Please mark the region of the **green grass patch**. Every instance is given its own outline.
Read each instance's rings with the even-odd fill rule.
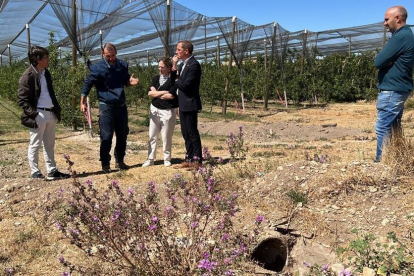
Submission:
[[[200,117],[208,119],[213,121],[226,120],[237,120],[251,122],[258,122],[259,120],[257,117],[245,114],[239,113],[227,112],[227,114],[223,115],[220,113],[202,111],[201,113],[200,111]]]
[[[274,157],[278,156],[278,157],[287,155],[283,152],[273,151],[266,151],[262,152],[256,152],[251,155],[254,157],[262,157],[267,158]]]

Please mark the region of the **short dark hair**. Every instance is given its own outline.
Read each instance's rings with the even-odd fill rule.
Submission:
[[[158,60],[160,61],[157,62],[163,62],[166,67],[170,69],[172,68],[172,62],[170,58],[168,57],[164,57]]]
[[[117,50],[114,44],[110,43],[105,43],[102,49],[102,53],[103,52],[105,48],[106,49],[109,51],[115,51],[116,54],[117,52]]]
[[[34,65],[32,66],[37,66],[38,62],[39,61],[44,58],[44,57],[49,56],[49,51],[45,48],[38,46],[32,46],[28,54],[30,64]]]
[[[182,40],[182,41],[177,42],[182,44],[181,45],[184,50],[188,50],[191,55],[193,51],[193,45],[190,41],[186,40]]]

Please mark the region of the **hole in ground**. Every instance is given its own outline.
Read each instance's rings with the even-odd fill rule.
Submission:
[[[258,244],[254,250],[251,256],[251,260],[258,262],[259,265],[268,270],[277,272],[281,272],[284,268],[286,264],[288,253],[287,247],[280,239],[276,238],[267,238]]]

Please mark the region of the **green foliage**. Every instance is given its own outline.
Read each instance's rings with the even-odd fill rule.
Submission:
[[[142,126],[149,127],[150,122],[149,115],[150,114],[145,114],[144,118],[143,120],[139,120],[135,121],[136,124]]]
[[[48,69],[51,72],[53,84],[57,99],[62,109],[62,122],[64,125],[76,127],[82,124],[84,119],[79,107],[80,99],[80,93],[84,83],[84,79],[87,73],[87,69],[83,63],[79,63],[76,67],[71,66],[70,61],[72,57],[68,56],[64,59],[60,59],[59,49],[54,45],[55,41],[53,31],[50,34],[49,46],[48,47],[50,60]]]
[[[357,271],[362,272],[363,267],[368,267],[383,275],[388,275],[391,273],[396,273],[405,276],[411,275],[412,271],[414,271],[414,260],[413,253],[409,248],[407,244],[400,242],[395,233],[393,232],[388,233],[386,242],[378,242],[376,237],[370,233],[359,237],[357,229],[352,231],[358,235],[358,238],[350,243],[348,247],[343,247],[338,249],[338,254],[347,254],[350,262],[356,269]]]
[[[287,192],[288,199],[289,198],[295,203],[299,203],[306,204],[307,202],[307,195],[306,193],[294,190],[291,190]]]
[[[148,107],[152,99],[148,96],[148,92],[152,82],[153,77],[158,74],[157,67],[153,66],[144,66],[138,65],[129,67],[130,73],[139,79],[138,85],[127,88],[126,93],[127,106],[139,106],[143,105]]]
[[[230,71],[225,63],[220,65],[212,61],[202,64],[202,75],[200,91],[204,107],[208,104],[217,105],[225,101],[232,103],[236,101],[240,104],[242,91],[246,101],[257,100],[270,100],[279,101],[278,90],[281,96],[285,90],[289,102],[297,104],[303,102],[353,102],[359,100],[374,100],[377,95],[377,71],[372,64],[376,52],[368,52],[361,54],[332,54],[328,56],[321,56],[316,49],[311,49],[304,57],[303,52],[293,49],[289,49],[286,59],[283,63],[269,53],[267,58],[259,54],[244,60],[240,67],[234,66]],[[49,49],[50,53],[50,68],[55,84],[55,88],[58,92],[58,98],[65,101],[63,120],[64,124],[77,124],[84,117],[79,111],[79,95],[87,70],[81,62],[77,68],[71,68],[71,57],[69,53],[63,57],[54,44],[54,34],[51,32]],[[127,106],[148,106],[151,100],[147,95],[152,79],[157,73],[157,66],[137,64],[131,65],[129,70],[140,80],[138,85],[126,89]],[[28,64],[24,60],[9,66],[4,66],[0,72],[0,96],[15,101],[18,82],[20,76]],[[90,93],[91,104],[96,104],[95,93]],[[230,81],[227,93],[225,93],[225,81],[227,77]]]
[[[28,66],[27,61],[22,61],[15,63],[11,66],[3,66],[0,71],[0,97],[11,101],[17,104],[17,98],[18,82],[20,77],[24,71]]]
[[[303,263],[303,265],[309,269],[309,272],[304,275],[307,276],[336,276],[336,275],[328,265],[321,266],[317,264],[312,265],[306,264],[308,263]],[[344,272],[339,275],[346,275],[344,270]]]
[[[414,109],[414,97],[409,97],[405,103],[405,107],[403,108],[407,109],[411,109],[410,110]]]

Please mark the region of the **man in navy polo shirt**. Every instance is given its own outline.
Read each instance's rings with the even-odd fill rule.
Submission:
[[[107,174],[111,172],[110,162],[111,158],[110,152],[112,143],[113,134],[116,133],[116,143],[114,153],[117,168],[124,170],[129,168],[124,162],[126,147],[127,136],[129,132],[128,123],[128,119],[124,87],[138,84],[139,80],[128,73],[128,64],[124,61],[116,58],[117,51],[114,45],[110,43],[106,43],[103,48],[103,60],[92,66],[91,67],[89,76],[85,80],[84,86],[81,93],[81,100],[80,107],[82,112],[86,112],[87,108],[86,103],[86,98],[94,85],[98,93],[99,107],[99,115],[100,137],[101,142],[100,149],[100,159],[103,171]]]

